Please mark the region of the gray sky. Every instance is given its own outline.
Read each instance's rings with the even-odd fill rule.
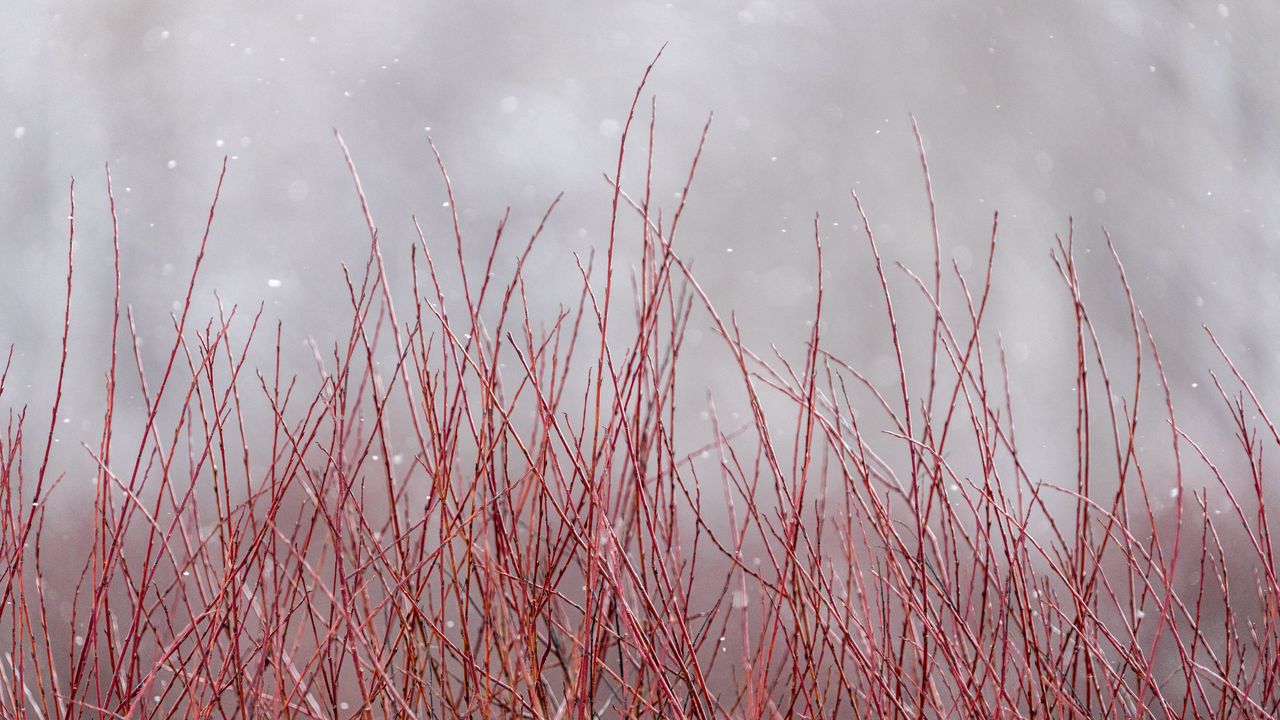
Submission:
[[[1280,12],[1273,3],[1133,1],[1063,3],[911,2],[385,2],[65,3],[34,0],[11,7],[0,30],[0,242],[0,342],[18,344],[17,376],[40,387],[51,372],[60,323],[68,177],[79,179],[79,297],[105,304],[111,295],[102,163],[111,162],[121,211],[126,300],[137,305],[143,335],[163,333],[183,285],[223,154],[233,158],[197,308],[209,312],[213,294],[284,320],[305,365],[300,338],[337,336],[347,323],[338,262],[362,259],[367,240],[331,129],[341,130],[356,157],[393,262],[404,262],[417,212],[431,237],[447,240],[447,211],[425,137],[436,139],[453,176],[466,232],[485,240],[507,205],[515,237],[528,232],[556,193],[567,193],[531,269],[548,281],[532,300],[549,308],[576,295],[572,253],[599,247],[608,223],[608,189],[599,177],[615,160],[618,127],[646,63],[668,42],[648,90],[659,102],[657,187],[676,192],[708,112],[716,115],[680,246],[719,306],[737,310],[752,341],[797,342],[812,303],[811,217],[820,211],[830,252],[831,347],[874,371],[886,368],[878,297],[847,191],[858,188],[888,256],[923,269],[930,255],[927,209],[908,114],[917,116],[928,146],[946,253],[964,266],[981,264],[993,210],[1002,213],[1003,274],[991,322],[1003,330],[1028,409],[1035,412],[1045,384],[1069,383],[1069,306],[1047,254],[1074,216],[1087,282],[1114,345],[1124,342],[1124,314],[1099,228],[1111,230],[1161,344],[1179,396],[1193,406],[1208,389],[1209,348],[1199,324],[1210,322],[1262,388],[1274,386],[1280,182]],[[78,342],[91,351],[108,337],[101,304],[77,307]],[[102,368],[84,362],[74,386],[97,389]],[[691,382],[715,386],[720,370],[705,363],[690,369]]]

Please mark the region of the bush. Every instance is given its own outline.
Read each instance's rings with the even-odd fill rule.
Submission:
[[[1018,442],[1003,347],[983,321],[999,271],[997,223],[992,223],[987,264],[971,275],[943,266],[935,220],[933,267],[923,276],[887,268],[856,194],[871,275],[878,282],[898,380],[880,385],[823,348],[825,239],[814,221],[816,295],[809,341],[798,353],[757,354],[742,342],[737,319],[720,313],[673,245],[701,151],[694,155],[678,207],[660,212],[649,184],[622,188],[628,138],[640,132],[640,83],[613,173],[613,221],[603,258],[576,259],[583,280],[577,304],[549,317],[530,312],[524,266],[545,226],[513,246],[500,226],[483,268],[467,267],[458,222],[448,253],[419,230],[407,279],[391,275],[353,163],[342,145],[370,231],[367,263],[345,277],[352,315],[348,340],[315,353],[315,379],[287,375],[281,329],[231,307],[201,326],[191,314],[202,261],[214,227],[225,162],[163,367],[144,367],[131,314],[121,309],[118,230],[111,346],[98,446],[84,447],[97,469],[92,505],[58,510],[87,520],[85,538],[59,539],[45,529],[58,484],[55,437],[69,354],[73,292],[74,198],[58,378],[46,427],[18,410],[0,444],[0,630],[8,643],[0,670],[0,704],[6,717],[607,717],[1270,717],[1280,711],[1280,599],[1263,454],[1280,434],[1224,350],[1230,380],[1214,379],[1238,447],[1229,457],[1212,457],[1180,429],[1158,350],[1108,237],[1133,336],[1130,350],[1105,356],[1080,286],[1072,233],[1053,247],[1076,349],[1075,426],[1046,430],[1077,458],[1075,467],[1034,468]],[[686,328],[709,322],[730,355],[748,417],[738,422],[707,405],[713,436],[701,439],[685,428],[702,392],[677,383]],[[122,428],[119,354],[133,350],[142,425]],[[641,260],[626,284],[614,250],[638,242]],[[249,349],[265,345],[275,362],[254,369]],[[925,324],[898,322],[910,304],[925,309]],[[451,208],[458,211],[443,160],[435,155]],[[412,303],[395,302],[392,283],[411,289]],[[517,257],[509,278],[495,276],[504,256]]]

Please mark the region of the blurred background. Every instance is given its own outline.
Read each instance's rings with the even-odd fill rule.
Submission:
[[[478,263],[506,206],[514,248],[558,193],[566,193],[527,272],[542,279],[530,300],[550,313],[578,296],[581,281],[571,255],[601,248],[608,231],[610,190],[600,176],[615,164],[620,128],[643,69],[667,42],[642,102],[657,96],[656,189],[671,209],[708,113],[715,118],[677,246],[722,312],[736,311],[749,342],[794,353],[807,333],[814,295],[813,217],[821,212],[830,296],[823,330],[831,348],[881,382],[895,379],[879,293],[849,191],[858,190],[886,256],[926,272],[932,256],[928,209],[909,113],[918,119],[930,160],[946,259],[975,274],[983,267],[993,211],[1001,210],[998,284],[989,321],[1006,342],[1026,435],[1061,433],[1050,423],[1074,417],[1072,308],[1048,254],[1072,217],[1086,287],[1108,346],[1128,353],[1127,313],[1100,229],[1110,230],[1158,341],[1186,424],[1217,403],[1207,370],[1218,365],[1200,325],[1209,322],[1268,401],[1277,376],[1275,313],[1280,302],[1280,6],[1270,3],[1117,0],[1072,3],[748,1],[574,3],[314,2],[163,3],[140,0],[85,4],[33,0],[7,8],[0,43],[0,341],[17,348],[5,406],[47,408],[61,331],[69,177],[77,178],[77,268],[72,367],[62,442],[97,438],[111,299],[110,229],[103,166],[110,162],[120,214],[125,301],[135,305],[141,337],[170,338],[169,311],[181,300],[223,155],[231,162],[197,298],[196,319],[214,311],[214,296],[284,322],[285,362],[312,368],[307,336],[324,345],[347,333],[349,315],[340,263],[362,264],[369,241],[332,129],[340,130],[355,156],[392,265],[407,263],[415,213],[442,254],[453,243],[443,188],[426,140],[432,136],[449,166],[471,258]],[[731,394],[737,385],[704,316],[698,316],[688,349],[687,386]],[[634,222],[619,251],[623,265],[639,257]],[[895,292],[919,304],[909,279],[894,271]],[[1046,459],[1068,461],[1075,449],[1045,443]],[[915,313],[914,332],[927,334],[928,313]],[[408,267],[391,280],[408,287]]]

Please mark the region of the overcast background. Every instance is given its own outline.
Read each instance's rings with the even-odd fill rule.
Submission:
[[[716,115],[679,246],[720,308],[737,310],[751,341],[795,348],[813,303],[811,217],[821,211],[830,254],[828,341],[837,352],[890,381],[880,303],[848,193],[856,187],[875,223],[885,254],[923,269],[930,256],[927,207],[908,114],[918,117],[929,153],[947,257],[978,270],[995,209],[1001,210],[1002,280],[990,321],[1004,333],[1025,411],[1033,417],[1069,389],[1073,359],[1069,304],[1047,254],[1074,216],[1086,279],[1108,338],[1121,338],[1126,320],[1099,229],[1111,230],[1163,349],[1177,397],[1190,411],[1212,401],[1212,353],[1199,325],[1210,322],[1266,397],[1274,397],[1280,215],[1280,10],[1271,2],[800,2],[376,2],[68,3],[33,0],[8,7],[0,35],[0,342],[18,347],[7,404],[47,404],[59,335],[69,176],[78,180],[77,349],[67,415],[85,437],[95,437],[104,358],[91,352],[109,338],[110,254],[102,166],[110,161],[121,211],[125,299],[137,305],[143,337],[165,334],[171,304],[181,296],[223,154],[232,158],[199,297],[206,313],[213,294],[284,320],[297,366],[306,368],[302,337],[336,338],[348,323],[338,263],[362,260],[368,241],[331,129],[340,129],[356,158],[391,257],[405,258],[416,212],[433,240],[449,247],[443,193],[425,139],[433,136],[451,170],[465,227],[480,253],[504,207],[512,207],[512,232],[526,234],[557,192],[567,194],[529,271],[547,279],[533,299],[550,309],[577,294],[572,253],[599,247],[607,232],[609,191],[599,176],[615,162],[618,130],[643,69],[663,43],[670,43],[648,86],[659,106],[658,187],[672,203],[706,115]],[[724,365],[691,363],[688,382],[721,390]],[[722,359],[709,333],[688,352]]]

